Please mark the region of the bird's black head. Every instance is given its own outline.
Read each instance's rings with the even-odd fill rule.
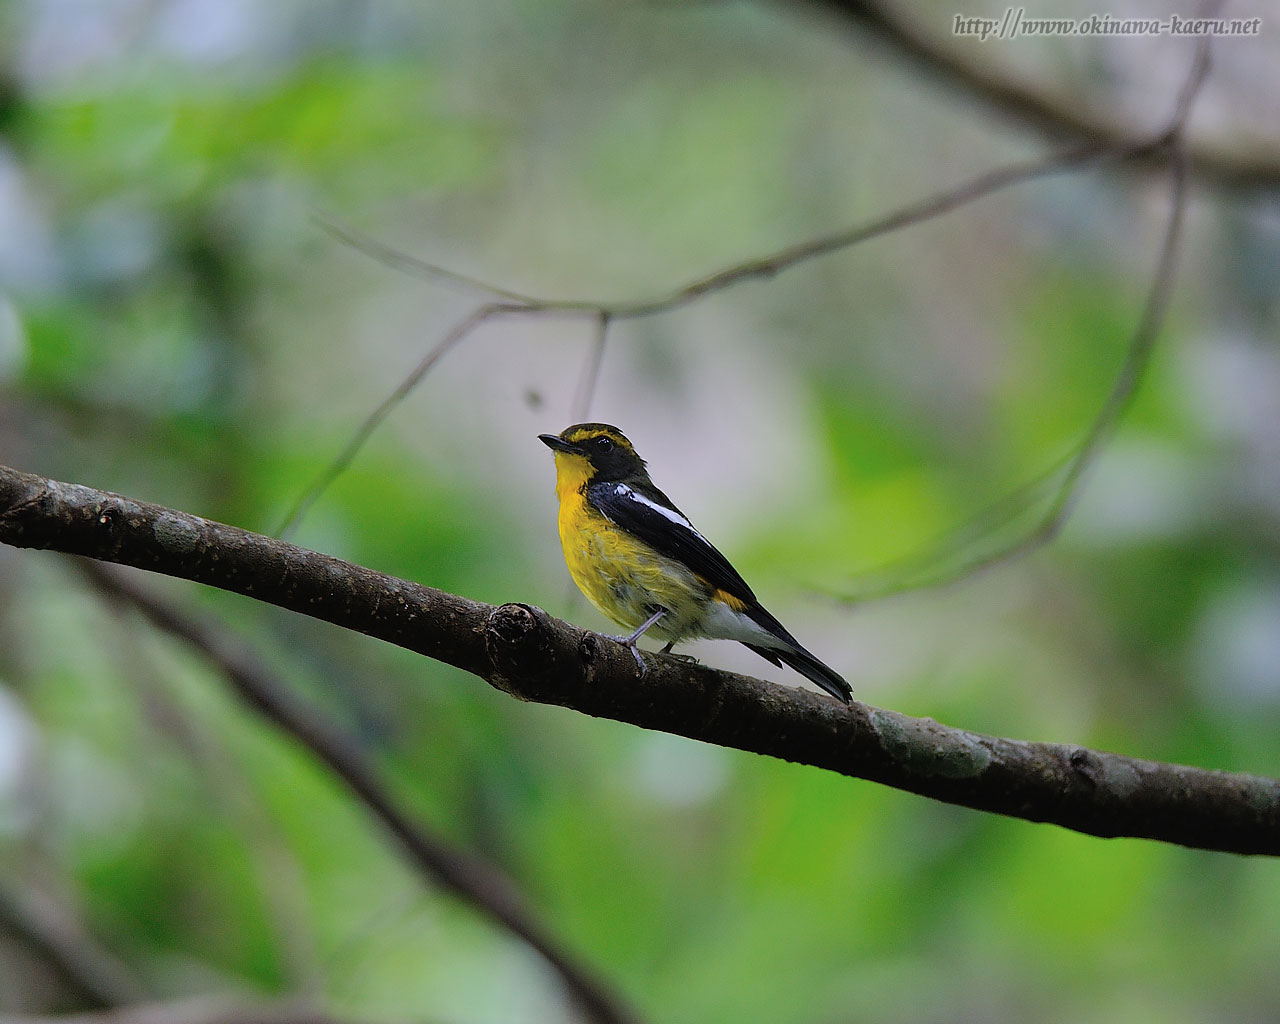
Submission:
[[[582,423],[568,427],[558,435],[542,434],[538,438],[556,453],[558,474],[581,475],[584,480],[618,481],[646,476],[644,460],[640,458],[629,440],[617,427],[601,423]]]

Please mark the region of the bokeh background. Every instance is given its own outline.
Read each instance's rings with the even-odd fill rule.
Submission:
[[[325,0],[7,0],[0,16],[0,461],[267,532],[475,296],[380,264],[322,229],[327,219],[426,260],[537,296],[638,299],[836,226],[870,219],[1006,161],[1042,152],[1043,143],[820,10],[773,3],[439,2]],[[1280,774],[1280,210],[1275,190],[1193,189],[1174,305],[1140,395],[1091,473],[1064,534],[1047,548],[959,585],[853,605],[834,600],[884,561],[915,556],[1078,443],[1116,376],[1154,268],[1169,201],[1163,176],[1095,168],[1016,187],[924,224],[610,332],[590,415],[622,426],[649,459],[654,478],[736,563],[768,605],[870,702],[973,729],[1262,774]],[[447,667],[241,598],[156,579],[171,601],[219,617],[304,697],[354,734],[419,819],[513,874],[550,927],[653,1022],[1270,1021],[1280,1016],[1280,864],[1129,840],[1105,841],[936,804],[866,783],[512,700]],[[378,828],[314,760],[236,704],[205,661],[94,594],[63,557],[0,550],[0,1011],[51,1015],[92,1005],[33,937],[53,931],[126,1002],[224,994],[302,1000],[351,1021],[552,1022],[576,1018],[538,956],[408,870]],[[533,602],[595,629],[606,624],[571,591],[556,539],[551,459],[534,435],[567,426],[593,332],[581,319],[495,321],[450,353],[393,414],[300,525],[298,543],[481,600]],[[1000,16],[991,0],[902,5],[930,35],[1144,132],[1164,123],[1191,58],[1191,42],[1169,38],[951,40],[955,14]],[[1280,131],[1280,19],[1264,0],[1232,0],[1226,14],[1263,17],[1259,38],[1223,40],[1190,127],[1197,142],[1237,152],[1275,148]],[[744,650],[708,643],[691,649],[711,663],[797,684]],[[1038,511],[1031,505],[984,542],[1012,542]],[[1114,14],[1189,13],[1147,1]],[[1084,0],[1031,14],[1093,14]]]

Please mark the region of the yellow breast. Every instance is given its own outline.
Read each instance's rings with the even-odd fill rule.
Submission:
[[[564,490],[559,477],[556,489],[560,495],[559,530],[566,564],[575,583],[596,608],[612,620],[629,629],[637,628],[657,607],[668,609],[670,614],[649,632],[662,639],[689,636],[695,622],[700,621],[711,589],[681,564],[668,558],[618,528],[590,506],[582,489]]]

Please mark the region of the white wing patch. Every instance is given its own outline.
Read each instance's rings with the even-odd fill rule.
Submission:
[[[775,635],[744,613],[719,600],[709,600],[696,618],[671,624],[676,628],[675,634],[679,639],[701,637],[741,641],[761,648],[791,650],[793,645]],[[613,483],[610,489],[614,498],[634,503],[661,516],[680,530],[686,531],[708,548],[708,557],[712,556],[723,565],[727,574],[734,575],[734,571],[681,513],[666,505],[653,501],[624,483]],[[695,578],[691,570],[679,560],[667,559],[669,573],[689,575],[691,587]],[[662,630],[668,623],[660,622],[654,630],[654,635],[669,636],[674,634]],[[642,621],[641,608],[637,610],[637,623]]]
[[[631,487],[623,483],[617,483],[613,489],[615,495],[635,502],[657,512],[668,520],[689,530],[701,539],[705,541],[688,520],[675,510],[655,502],[634,491]]]

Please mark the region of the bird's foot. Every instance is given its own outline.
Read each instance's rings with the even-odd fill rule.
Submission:
[[[687,664],[698,664],[698,659],[691,655],[673,653],[673,648],[676,641],[673,639],[663,646],[659,653],[670,657]]]
[[[638,646],[638,639],[633,636],[622,636],[607,634],[600,634],[606,638],[620,644],[628,649],[632,655],[636,663],[640,676],[644,677],[647,673],[647,667]]]
[[[625,637],[605,635],[628,648],[636,662],[641,678],[647,674],[647,668],[637,647],[638,640],[647,630],[667,614],[666,609],[658,608],[636,629],[629,635]]]

